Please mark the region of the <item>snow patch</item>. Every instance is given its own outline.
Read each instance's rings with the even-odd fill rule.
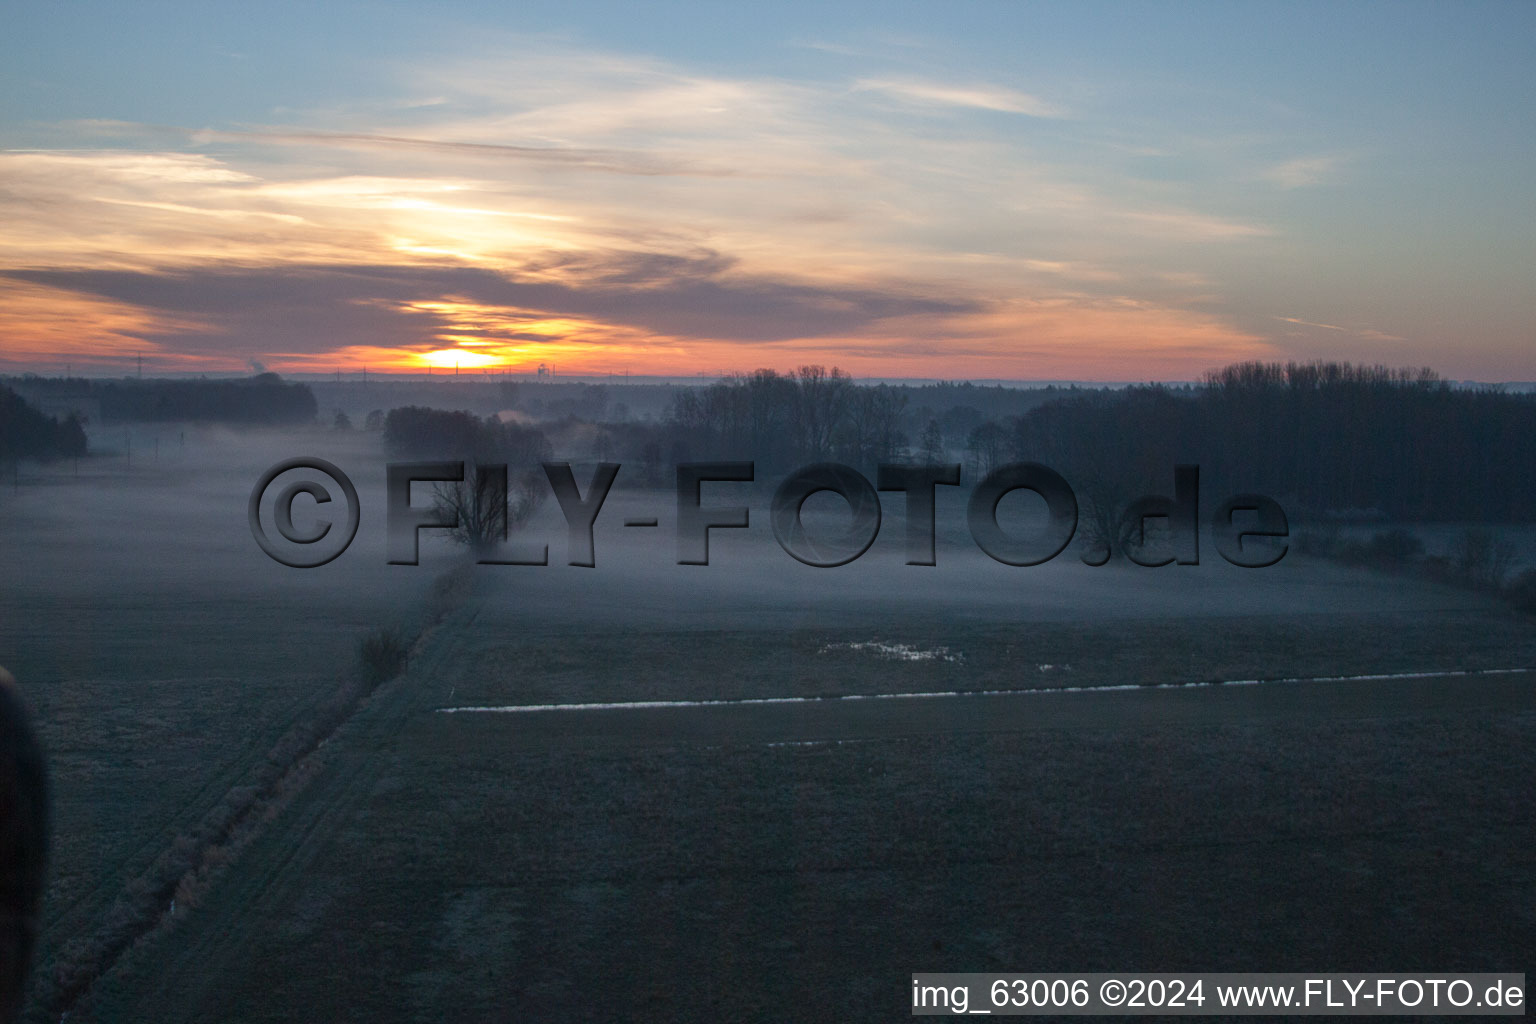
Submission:
[[[919,661],[942,661],[954,663],[964,663],[963,652],[952,652],[946,645],[925,650],[909,644],[869,641],[864,642],[831,643],[822,646],[818,653],[824,654],[836,651],[868,652],[884,660]]]

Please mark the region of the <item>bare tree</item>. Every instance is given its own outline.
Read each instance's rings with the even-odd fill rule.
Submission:
[[[1147,547],[1166,540],[1166,524],[1158,520],[1139,521],[1130,515],[1131,504],[1123,495],[1123,489],[1117,487],[1101,473],[1090,470],[1077,469],[1071,474],[1071,483],[1079,505],[1079,537],[1083,546],[1082,555],[1087,564],[1100,565],[1114,557],[1133,552],[1139,554]]]
[[[1124,550],[1119,544],[1120,511],[1102,488],[1084,488],[1080,483],[1076,490],[1079,503],[1079,534],[1083,548],[1083,558],[1091,564],[1100,565],[1112,558],[1117,549]]]
[[[936,419],[930,418],[922,434],[921,441],[921,458],[924,463],[930,465],[936,465],[944,461],[945,449],[943,434]]]
[[[905,454],[906,438],[900,428],[907,397],[903,392],[884,384],[876,386],[852,388],[837,440],[842,454],[855,465],[870,466],[897,460]]]
[[[798,386],[793,423],[802,454],[806,456],[825,456],[831,454],[834,436],[846,412],[853,385],[851,378],[835,366],[830,372],[819,365],[801,366],[793,376]]]
[[[974,473],[979,477],[983,477],[1002,464],[1006,446],[1007,437],[1003,429],[995,422],[988,419],[971,430],[967,439],[966,451]]]
[[[548,485],[541,470],[529,469],[519,474],[509,482],[506,467],[501,465],[477,465],[470,469],[465,480],[437,484],[433,491],[434,508],[442,518],[456,518],[457,524],[451,535],[456,542],[470,546],[478,552],[489,550],[506,541],[511,531],[520,527],[528,521],[548,494]]]

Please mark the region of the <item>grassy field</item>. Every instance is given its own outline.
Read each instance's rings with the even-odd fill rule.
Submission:
[[[997,624],[942,631],[979,674],[951,661],[897,662],[826,646],[868,640],[867,631],[689,631],[510,640],[514,620],[492,592],[461,611],[428,640],[408,675],[386,686],[336,739],[314,784],[253,845],[201,908],[128,960],[71,1020],[885,1020],[903,1016],[910,970],[1265,970],[1510,969],[1536,942],[1534,828],[1524,807],[1536,714],[1529,678],[1512,676],[793,705],[526,714],[439,714],[435,709],[469,704],[770,694],[792,680],[805,693],[870,693],[1038,683],[1038,658],[1063,658],[1080,680],[1207,678],[1263,673],[1267,652],[1294,652],[1279,673],[1408,666],[1418,655],[1465,668],[1530,657],[1528,624],[1498,611],[1294,619],[1039,626],[1011,653]],[[889,634],[920,646],[927,638],[899,628]],[[1163,651],[1159,664],[1127,652]]]
[[[414,568],[384,566],[377,455],[363,440],[316,435],[303,443],[355,470],[366,513],[356,550],[321,571],[284,570],[257,553],[244,523],[244,494],[263,466],[294,453],[294,439],[209,443],[210,455],[125,472],[104,466],[7,495],[3,553],[15,581],[0,594],[0,657],[26,684],[55,772],[56,837],[40,975],[46,980],[106,926],[146,871],[278,766],[286,782],[173,911],[157,912],[71,1008],[69,1021],[884,1020],[906,1015],[906,977],[914,970],[1519,970],[1536,941],[1536,828],[1525,804],[1536,746],[1536,676],[1453,674],[1536,667],[1534,624],[1481,594],[1299,558],[1253,574],[1217,563],[1184,569],[1088,568],[1067,558],[1029,571],[996,566],[950,529],[935,569],[903,566],[897,515],[865,560],[832,572],[794,564],[761,529],[717,536],[710,568],[676,566],[669,537],[635,539],[616,523],[669,499],[620,493],[599,524],[597,569],[564,566],[563,528],[549,507],[533,525],[551,541],[550,567],[478,567],[469,597],[417,642],[406,674],[379,686],[312,755],[273,767],[285,737],[313,720],[352,672],[359,636],[390,621],[423,624],[433,579],[454,562],[440,543]],[[449,708],[542,704],[724,701],[956,693],[952,696],[507,713],[441,713]],[[1286,679],[1314,681],[1179,689],[1182,683]]]
[[[424,573],[395,578],[387,589],[368,579],[368,563],[326,574],[284,576],[255,548],[245,524],[244,496],[265,464],[290,453],[295,439],[280,435],[242,445],[194,434],[190,448],[164,446],[164,461],[130,467],[111,459],[90,460],[75,474],[58,472],[3,496],[0,555],[8,576],[0,595],[0,660],[20,679],[50,761],[54,830],[35,985],[43,993],[57,980],[91,973],[107,935],[132,927],[135,904],[168,851],[213,827],[272,769],[272,755],[290,733],[304,728],[351,670],[359,636],[418,607],[432,578]]]

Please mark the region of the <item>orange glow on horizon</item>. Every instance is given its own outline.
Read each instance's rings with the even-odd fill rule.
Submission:
[[[418,327],[419,341],[341,345],[307,352],[265,348],[250,356],[279,373],[398,373],[445,372],[533,374],[544,363],[566,376],[620,374],[670,377],[748,372],[765,367],[785,371],[807,364],[835,365],[856,376],[885,378],[1134,380],[1185,379],[1244,358],[1269,358],[1274,352],[1261,338],[1234,329],[1215,317],[1152,304],[1080,299],[1016,300],[962,315],[889,318],[854,334],[751,342],[722,338],[689,338],[658,334],[637,325],[477,303],[456,295],[434,299],[367,303],[399,314]],[[230,372],[250,365],[244,355],[217,356],[209,349],[183,353],[141,337],[145,334],[219,334],[211,325],[159,316],[142,308],[60,289],[15,283],[6,292],[10,316],[0,315],[0,325],[10,325],[0,363],[47,354],[85,370],[93,363],[116,370],[137,353],[155,357],[155,369],[171,372]]]
[[[462,348],[450,348],[416,354],[413,358],[419,364],[425,364],[436,368],[453,369],[463,368],[480,369],[504,366],[502,360],[497,356]]]
[[[0,285],[13,301],[1,316],[0,363],[96,363],[116,368],[142,350],[168,372],[265,365],[279,372],[534,372],[542,362],[569,374],[709,375],[816,363],[874,377],[1107,379],[1190,378],[1211,367],[1275,351],[1267,341],[1172,294],[1154,299],[1082,290],[1082,281],[1112,284],[1116,275],[1091,264],[1005,257],[964,268],[883,235],[852,230],[847,222],[750,217],[728,178],[712,183],[718,206],[690,204],[701,226],[730,227],[702,251],[669,231],[657,235],[650,217],[666,197],[540,196],[448,160],[416,173],[361,172],[285,179],[265,177],[263,168],[203,153],[93,151],[0,154],[0,167],[27,203],[1,263],[172,275],[217,268],[220,282],[241,269],[276,273],[310,264],[422,267],[421,294],[337,290],[335,320],[296,336],[269,333],[248,308],[221,318],[215,302],[191,314],[42,285]],[[531,305],[502,304],[454,291],[431,292],[434,273],[453,266],[506,276]],[[782,337],[772,308],[688,307],[699,284],[720,289],[711,303],[735,288],[785,289],[785,322],[799,318],[804,335]],[[879,315],[879,303],[858,316],[859,303],[840,294],[886,293],[895,301],[928,294],[955,300],[956,313]],[[676,285],[681,309],[611,300],[620,293],[662,293]],[[733,261],[704,259],[715,245],[739,256]],[[532,306],[549,295],[561,308]],[[353,320],[345,306],[367,307]]]

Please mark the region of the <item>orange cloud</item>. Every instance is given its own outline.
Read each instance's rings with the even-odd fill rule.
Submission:
[[[1216,287],[1184,253],[1259,244],[1270,230],[1253,219],[1198,209],[1200,197],[1123,181],[1109,187],[1039,160],[1019,137],[992,133],[996,113],[1059,116],[1047,100],[997,84],[878,78],[843,86],[691,74],[658,62],[601,55],[539,52],[515,63],[469,59],[415,71],[428,107],[332,109],[325,122],[198,132],[92,121],[75,127],[126,148],[0,152],[0,272],[35,280],[97,275],[77,291],[38,292],[8,311],[5,359],[18,364],[95,351],[108,361],[145,350],[200,366],[257,359],[276,369],[468,367],[521,369],[556,361],[568,372],[733,370],[814,360],[877,375],[1044,377],[1185,375],[1264,351],[1264,340],[1225,323],[1200,303]],[[955,131],[904,130],[956,117]],[[464,290],[453,275],[482,275]]]
[[[212,325],[192,319],[162,315],[128,303],[36,283],[0,278],[0,362],[22,366],[71,362],[78,365],[126,365],[140,356],[188,364],[197,358],[173,351],[147,336],[213,330]]]
[[[958,317],[941,316],[901,318],[859,335],[834,339],[801,339],[778,347],[798,361],[834,362],[859,375],[955,378],[1120,380],[1193,379],[1211,367],[1233,361],[1275,357],[1275,348],[1263,337],[1233,328],[1216,316],[1124,297],[1099,298],[1077,295],[999,302],[986,312]]]

